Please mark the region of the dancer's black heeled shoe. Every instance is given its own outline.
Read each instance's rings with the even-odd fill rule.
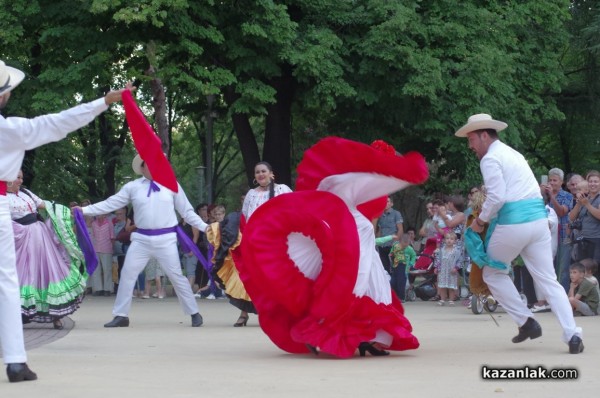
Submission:
[[[249,317],[248,315],[240,315],[240,316],[237,321],[233,326],[235,327],[239,327],[246,326],[248,321]]]
[[[388,351],[382,350],[379,349],[374,346],[373,343],[367,342],[361,342],[358,348],[361,357],[365,356],[366,352],[368,352],[373,356],[386,356],[390,354]]]
[[[319,355],[319,351],[318,351],[317,347],[313,346],[309,344],[305,344],[305,345],[310,352],[315,355]]]
[[[54,319],[53,321],[53,325],[54,329],[58,330],[62,330],[64,327],[62,321],[59,319]]]

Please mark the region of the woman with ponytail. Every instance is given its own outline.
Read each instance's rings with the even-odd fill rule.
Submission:
[[[241,310],[240,316],[233,326],[237,327],[246,326],[250,313],[257,313],[255,308],[240,278],[236,265],[242,260],[236,250],[241,243],[242,233],[237,233],[240,229],[243,233],[243,227],[255,210],[270,199],[281,194],[293,192],[286,184],[275,184],[275,177],[271,165],[264,161],[255,164],[255,188],[249,190],[244,199],[241,215],[237,212],[231,213],[221,223],[213,223],[207,231],[207,238],[214,248],[215,255],[212,260],[215,265],[212,272],[218,281],[223,283],[227,295],[231,304]]]

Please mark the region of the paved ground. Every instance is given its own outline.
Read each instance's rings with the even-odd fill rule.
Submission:
[[[199,300],[206,325],[200,328],[190,328],[190,318],[183,315],[175,298],[133,301],[130,328],[106,329],[101,326],[109,319],[114,298],[87,297],[80,310],[71,316],[76,325],[68,324],[64,331],[55,331],[48,325],[26,327],[29,363],[39,376],[39,381],[9,384],[4,376],[0,377],[0,397],[141,397],[145,398],[164,397],[307,397],[317,395],[325,397],[397,397],[402,396],[437,397],[519,397],[580,396],[595,393],[600,389],[599,366],[600,317],[576,319],[584,328],[586,348],[582,355],[570,355],[561,340],[558,324],[551,313],[538,315],[545,334],[539,339],[516,345],[509,342],[517,329],[500,309],[495,315],[500,326],[496,326],[489,316],[473,314],[464,307],[439,307],[432,303],[420,301],[406,304],[406,312],[421,343],[419,350],[397,353],[381,358],[370,357],[341,360],[324,355],[290,355],[277,349],[261,331],[254,315],[246,328],[232,328],[239,312],[224,300]],[[579,378],[573,381],[531,381],[482,380],[481,369],[484,364],[495,367],[543,366],[547,368],[573,368],[578,370]]]

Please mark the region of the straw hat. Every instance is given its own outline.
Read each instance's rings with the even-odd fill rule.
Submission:
[[[143,175],[141,167],[143,161],[140,155],[139,154],[135,156],[132,162],[132,168],[135,173],[139,175]]]
[[[467,137],[467,134],[474,131],[486,129],[492,129],[498,132],[504,130],[508,125],[504,122],[495,120],[488,114],[476,114],[469,117],[468,122],[457,131],[456,130],[455,136],[460,137]]]
[[[0,61],[0,95],[6,94],[19,85],[26,75],[21,71],[15,68],[5,65],[4,61]]]

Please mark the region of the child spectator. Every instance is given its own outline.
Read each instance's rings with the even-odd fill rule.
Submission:
[[[405,291],[407,280],[407,270],[414,266],[416,259],[416,252],[410,245],[410,238],[407,234],[403,234],[400,240],[393,243],[390,253],[390,261],[392,265],[392,271],[390,283],[392,288],[400,300],[405,301]]]
[[[226,211],[225,207],[222,205],[215,205],[210,212],[211,219],[215,222],[221,222],[223,221],[225,217]]]
[[[165,297],[165,293],[161,278],[165,275],[159,263],[155,258],[151,258],[148,262],[145,268],[146,281],[145,282],[145,290],[142,299],[148,299],[151,297],[162,299]],[[155,283],[156,292],[151,295],[151,283],[154,279]]]
[[[598,266],[597,262],[593,258],[588,258],[579,261],[585,268],[585,278],[593,284],[596,288],[600,297],[600,287],[597,278],[593,275],[597,272]]]
[[[456,245],[457,237],[454,232],[447,232],[444,236],[444,244],[441,248],[436,250],[434,254],[434,260],[435,272],[438,277],[438,290],[440,297],[438,303],[441,307],[447,303],[451,306],[455,305],[454,301],[457,299],[458,281],[458,272],[462,267],[462,253],[459,247]]]
[[[113,291],[113,260],[113,246],[115,238],[113,224],[107,220],[105,215],[98,215],[91,223],[92,234],[93,238],[93,245],[99,261],[98,266],[91,276],[93,293],[94,296],[110,296]]]
[[[585,278],[585,266],[578,262],[570,265],[570,277],[571,281],[569,293],[568,294],[570,303],[574,311],[584,316],[593,316],[597,314],[599,299],[598,291],[592,282],[591,282]]]

